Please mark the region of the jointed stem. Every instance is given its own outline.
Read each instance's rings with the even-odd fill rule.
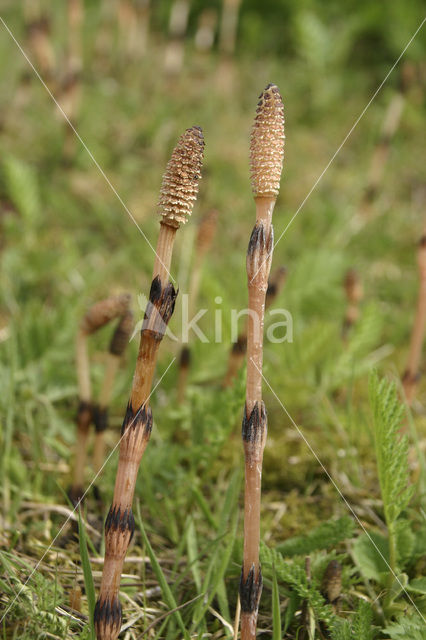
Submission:
[[[192,127],[183,134],[173,152],[164,175],[160,195],[159,206],[162,217],[149,299],[141,332],[141,339],[129,401],[123,423],[118,465],[113,500],[105,525],[105,559],[99,598],[96,604],[94,616],[95,627],[98,640],[115,640],[119,634],[121,623],[121,607],[118,597],[121,573],[127,549],[133,535],[135,523],[131,509],[139,466],[150,437],[152,426],[152,413],[149,405],[152,383],[159,346],[173,311],[177,293],[168,279],[176,230],[190,215],[198,190],[204,143],[202,132],[199,127]]]
[[[262,463],[267,431],[267,418],[262,396],[263,337],[265,304],[273,247],[272,215],[278,193],[283,160],[284,124],[283,103],[277,87],[269,84],[260,97],[251,137],[250,153],[251,179],[256,206],[256,223],[251,235],[246,260],[248,283],[249,313],[247,337],[247,372],[245,409],[242,430],[245,464],[244,552],[240,588],[241,612],[241,640],[255,640],[258,609],[262,588],[262,578],[259,560],[261,490]]]
[[[409,355],[406,369],[403,379],[403,384],[407,402],[410,406],[414,399],[417,387],[420,370],[420,366],[426,321],[426,236],[423,236],[418,251],[418,256],[419,276],[420,280],[418,298],[417,309],[411,337]]]
[[[256,224],[250,240],[247,258],[248,290],[249,294],[249,311],[247,342],[247,371],[245,415],[243,423],[243,441],[245,460],[244,550],[240,594],[242,606],[241,625],[241,640],[252,640],[256,635],[257,612],[262,586],[262,580],[259,561],[261,488],[263,453],[266,439],[267,423],[266,414],[262,399],[263,334],[264,324],[265,301],[273,246],[273,233],[271,221],[275,197],[256,198]]]

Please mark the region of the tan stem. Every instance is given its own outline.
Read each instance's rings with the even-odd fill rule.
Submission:
[[[261,402],[262,398],[262,375],[261,375],[263,364],[263,340],[264,318],[266,286],[260,290],[257,286],[249,285],[249,308],[251,312],[248,318],[247,351],[246,401],[247,411],[251,412],[256,402]]]
[[[410,348],[407,367],[408,373],[412,376],[416,376],[419,370],[426,323],[426,278],[421,280],[420,284],[416,316],[411,338]]]
[[[75,450],[75,456],[73,473],[72,488],[71,492],[73,500],[82,496],[75,496],[78,491],[83,491],[84,483],[84,477],[87,453],[87,445],[89,433],[89,424],[86,429],[78,427],[77,432]]]
[[[260,529],[261,483],[263,453],[266,437],[266,415],[263,410],[262,393],[263,341],[265,302],[271,260],[266,251],[268,246],[273,249],[271,241],[272,235],[271,220],[276,198],[269,197],[255,197],[257,224],[263,224],[266,245],[251,254],[249,249],[247,268],[248,278],[248,305],[249,309],[247,343],[247,371],[245,416],[243,426],[243,441],[245,460],[244,540],[243,564],[240,595],[242,601],[241,640],[254,640],[256,636],[256,626],[259,600],[262,586],[259,559]],[[257,594],[248,603],[247,600],[249,592]]]
[[[98,403],[101,409],[106,409],[109,405],[111,400],[115,378],[120,362],[120,357],[110,353],[106,353],[106,360],[104,376],[101,389],[99,395]]]
[[[416,315],[411,336],[410,347],[406,370],[404,375],[403,382],[404,390],[407,402],[410,406],[414,399],[417,387],[424,338],[426,319],[426,244],[421,244],[418,254],[420,281]]]
[[[249,311],[247,333],[247,367],[246,400],[247,411],[251,412],[255,403],[262,401],[262,377],[263,355],[263,339],[265,304],[269,273],[260,268],[255,278],[249,278],[248,283],[249,301],[248,305]],[[269,197],[255,197],[257,221],[264,223],[266,236],[270,235],[272,215],[275,204],[275,198]],[[261,260],[266,261],[266,255]]]
[[[152,329],[149,321],[148,326],[142,331],[139,351],[136,363],[129,404],[133,417],[125,430],[120,443],[119,459],[112,505],[112,509],[119,510],[122,519],[124,513],[131,513],[131,509],[140,462],[149,440],[149,431],[145,430],[146,425],[137,423],[143,414],[142,410],[148,410],[148,406],[159,346],[161,339]],[[121,538],[117,538],[118,528],[111,527],[106,534],[106,551],[98,604],[98,614],[105,603],[110,603],[117,613],[120,580],[126,552],[132,536],[126,529]],[[158,275],[162,288],[167,285],[176,229],[162,222],[156,250],[156,258],[153,271],[153,281]],[[118,636],[121,613],[116,615],[116,623],[106,623],[103,608],[103,615],[98,615],[96,626],[98,640],[113,640]],[[156,312],[154,308],[151,315]]]
[[[188,377],[189,372],[190,354],[189,348],[185,345],[182,349],[181,353],[179,369],[178,378],[178,382],[177,401],[179,405],[182,405],[185,399]]]
[[[263,450],[259,447],[255,454],[251,454],[249,450],[250,446],[245,446],[245,494],[246,498],[244,506],[244,578],[246,578],[251,566],[254,565],[257,574],[259,563],[260,525],[261,485]]]
[[[91,388],[89,364],[87,335],[86,332],[80,329],[77,334],[76,343],[76,358],[77,380],[80,401],[90,402],[91,398]]]
[[[163,285],[169,281],[170,277],[170,268],[173,249],[177,228],[161,222],[159,235],[156,250],[156,254],[153,272],[153,279],[158,275]]]

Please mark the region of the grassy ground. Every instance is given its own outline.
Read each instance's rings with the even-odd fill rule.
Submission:
[[[275,249],[274,265],[286,264],[289,278],[275,306],[288,308],[293,318],[294,342],[265,346],[265,399],[270,417],[264,465],[262,531],[265,583],[259,618],[259,637],[364,638],[355,626],[369,618],[358,602],[372,604],[372,638],[425,638],[421,618],[426,612],[424,511],[421,506],[423,478],[420,461],[425,440],[424,383],[410,415],[410,480],[414,494],[400,516],[398,582],[389,581],[388,568],[365,536],[364,527],[388,559],[388,533],[374,442],[379,442],[367,387],[369,370],[377,364],[382,374],[397,381],[404,368],[418,287],[414,248],[423,231],[425,168],[420,137],[424,128],[424,105],[417,79],[408,93],[400,127],[395,135],[381,188],[368,218],[356,225],[370,161],[386,109],[397,87],[397,71],[372,104]],[[248,177],[248,138],[258,93],[270,80],[279,84],[286,106],[286,156],[281,192],[273,219],[278,239],[386,73],[387,67],[350,73],[335,68],[320,78],[312,60],[242,59],[229,69],[231,86],[223,86],[224,69],[220,59],[188,50],[186,66],[178,80],[162,75],[163,45],[152,40],[148,57],[135,61],[121,61],[118,47],[101,49],[98,16],[88,14],[81,106],[76,122],[78,132],[151,243],[155,244],[158,226],[155,211],[162,173],[178,135],[194,123],[203,126],[206,142],[204,178],[194,216],[179,235],[172,273],[185,293],[188,279],[188,263],[197,220],[212,206],[220,211],[218,232],[204,269],[199,306],[210,310],[200,324],[211,342],[195,342],[186,404],[176,407],[177,361],[180,344],[164,339],[156,376],[165,375],[152,399],[155,427],[136,487],[137,532],[126,562],[121,594],[125,623],[134,622],[122,637],[181,638],[181,621],[191,637],[231,638],[242,552],[242,453],[240,430],[244,393],[244,371],[232,389],[220,390],[230,344],[230,309],[246,307],[245,250],[255,217]],[[1,96],[1,287],[0,328],[2,523],[0,542],[3,573],[0,595],[3,638],[90,638],[88,582],[84,580],[80,550],[68,524],[51,546],[71,510],[66,495],[70,480],[77,397],[73,344],[79,321],[90,303],[122,290],[131,291],[138,318],[137,295],[148,292],[154,254],[82,145],[73,139],[44,88],[33,74],[23,83],[28,66],[6,31],[0,26]],[[102,506],[90,495],[85,504],[87,541],[95,590],[99,587],[103,556],[102,521],[111,499],[117,458],[113,453],[96,483],[102,496]],[[137,351],[137,340],[132,341],[120,370],[112,404],[108,446],[112,449],[118,438]],[[342,281],[349,267],[356,267],[366,289],[360,318],[345,345],[340,336],[346,305]],[[341,600],[327,609],[319,594],[326,565],[335,558],[343,568]],[[100,389],[108,329],[92,339],[94,388]],[[54,45],[59,65],[65,54],[64,27],[58,17]],[[222,343],[214,342],[213,313],[220,307],[224,323]],[[7,18],[19,41],[25,39],[21,21],[14,11]],[[292,550],[285,540],[314,532],[316,542],[299,540]],[[179,334],[181,309],[178,304],[170,329]],[[312,583],[303,569],[306,555],[311,557]],[[271,596],[276,578],[278,599]],[[86,483],[94,474],[88,467]]]

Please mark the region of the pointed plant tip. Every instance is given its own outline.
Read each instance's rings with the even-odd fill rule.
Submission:
[[[159,213],[163,218],[164,223],[177,228],[186,222],[192,211],[198,192],[198,184],[201,177],[201,170],[204,152],[204,137],[201,127],[195,126],[187,129],[177,142],[166,168],[163,178],[158,205]]]
[[[277,197],[279,189],[284,156],[284,105],[277,85],[270,83],[260,95],[251,136],[250,154],[251,183],[254,196],[266,196]]]

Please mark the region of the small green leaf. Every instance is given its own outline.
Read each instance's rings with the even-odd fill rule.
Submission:
[[[365,533],[358,537],[355,542],[353,548],[353,555],[356,563],[359,567],[362,574],[366,578],[375,580],[379,583],[383,583],[384,575],[388,574],[389,568],[387,562],[389,562],[389,556],[388,543],[385,537],[377,533],[371,532],[368,537]]]
[[[426,577],[420,577],[422,578],[417,578],[410,581],[406,588],[408,591],[419,594],[426,595]]]

